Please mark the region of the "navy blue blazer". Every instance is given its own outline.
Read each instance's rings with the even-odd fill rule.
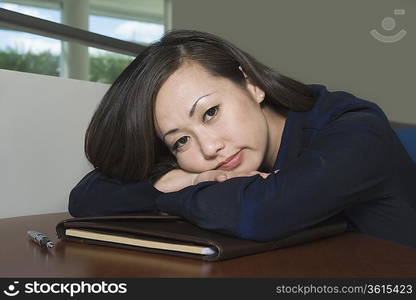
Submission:
[[[170,193],[163,193],[154,188],[150,180],[139,182],[124,182],[106,177],[95,170],[87,174],[71,191],[69,199],[69,212],[74,216],[94,216],[157,210],[182,216],[198,226],[243,238],[262,241],[276,239],[315,224],[337,214],[342,214],[347,218],[349,231],[354,231],[416,247],[416,167],[391,127],[383,111],[375,104],[342,91],[330,92],[322,85],[310,85],[317,99],[313,109],[307,112],[289,111],[274,169],[280,171],[263,179],[260,175],[233,178],[220,183],[212,181],[204,182]]]

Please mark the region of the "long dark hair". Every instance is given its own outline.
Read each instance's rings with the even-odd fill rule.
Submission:
[[[212,34],[188,30],[177,30],[168,33],[159,41],[149,46],[137,56],[115,81],[106,93],[94,114],[85,135],[85,152],[88,159],[96,169],[108,176],[127,181],[133,181],[149,179],[154,181],[167,172],[178,167],[175,157],[171,153],[166,145],[157,137],[154,125],[154,106],[156,96],[162,85],[173,72],[178,69],[185,60],[197,62],[207,70],[211,75],[224,77],[243,87],[246,81],[239,67],[243,69],[245,74],[251,81],[265,92],[265,98],[264,103],[278,110],[308,111],[313,107],[315,101],[311,90],[304,84],[280,74],[259,62],[250,55],[228,42]]]

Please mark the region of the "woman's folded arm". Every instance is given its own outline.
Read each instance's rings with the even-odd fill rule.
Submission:
[[[154,188],[150,180],[137,182],[125,182],[107,177],[96,170],[92,170],[71,190],[69,197],[69,204],[68,209],[71,215],[75,217],[90,216],[113,215],[119,214],[149,211],[153,211],[158,210],[154,200],[163,193]]]

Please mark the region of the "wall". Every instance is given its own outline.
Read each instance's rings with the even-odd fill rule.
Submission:
[[[109,85],[41,75],[4,70],[0,70],[0,204],[0,218],[24,215],[67,211],[68,197],[70,190],[91,168],[85,157],[83,150],[84,135],[90,119],[99,101],[107,89]]]
[[[354,0],[259,0],[255,1],[239,0],[172,0],[172,29],[192,29],[206,31],[219,35],[233,42],[265,63],[282,73],[307,83],[322,83],[332,90],[345,90],[363,98],[378,103],[392,120],[416,124],[416,101],[414,93],[416,62],[416,0],[368,0],[364,1]],[[373,38],[369,32],[376,28],[380,33],[392,35],[403,29],[408,32],[403,39],[395,43],[382,43]],[[396,22],[396,28],[390,31],[382,29],[381,22],[386,17],[392,17]],[[393,9],[405,9],[405,15],[394,15]]]

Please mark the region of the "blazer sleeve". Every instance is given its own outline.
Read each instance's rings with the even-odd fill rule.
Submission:
[[[259,175],[248,177],[237,177],[220,183],[212,182],[203,182],[177,192],[160,195],[156,201],[159,208],[163,211],[179,215],[204,228],[211,229],[243,238],[264,241],[280,238],[292,232],[311,226],[336,214],[356,203],[371,200],[380,190],[387,177],[388,171],[384,162],[389,158],[392,137],[391,130],[384,119],[369,109],[346,112],[319,131],[307,147],[303,149],[295,160],[281,169],[278,173],[269,175],[265,180]]]
[[[68,209],[71,215],[75,217],[92,216],[111,215],[149,211],[153,211],[157,210],[155,199],[162,193],[155,188],[150,181],[132,182],[127,183],[116,179],[108,178],[96,170],[92,170],[71,190],[69,197],[69,204]]]

